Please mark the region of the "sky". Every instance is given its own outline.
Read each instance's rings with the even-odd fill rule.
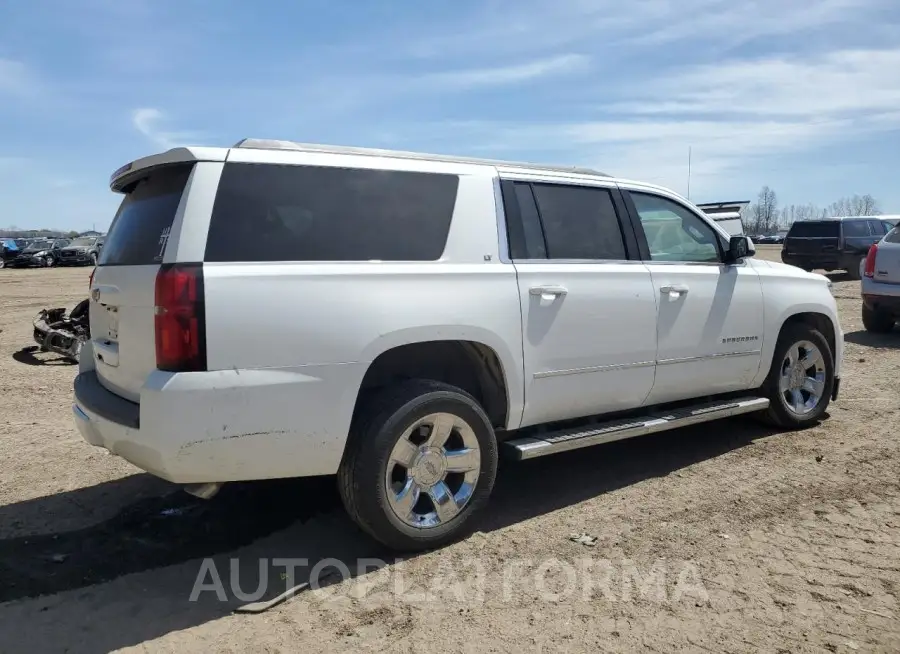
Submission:
[[[108,190],[109,174],[127,161],[180,145],[229,145],[248,137],[399,149],[593,167],[617,176],[662,184],[699,202],[752,200],[765,183],[777,192],[780,205],[815,203],[822,207],[845,195],[871,193],[885,213],[900,213],[900,2],[889,0],[503,0],[406,1],[402,0],[65,0],[0,0],[0,226],[106,229],[120,198]]]

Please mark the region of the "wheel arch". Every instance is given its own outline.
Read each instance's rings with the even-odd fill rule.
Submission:
[[[840,376],[840,363],[842,356],[842,334],[839,326],[836,322],[836,317],[825,307],[817,305],[795,307],[781,317],[775,337],[768,340],[764,350],[760,368],[756,381],[756,385],[762,384],[769,372],[777,343],[785,329],[789,326],[797,324],[806,325],[822,333],[828,343],[833,356],[836,376]]]
[[[444,382],[461,388],[471,394],[482,404],[494,427],[503,429],[518,425],[521,417],[521,373],[516,370],[513,355],[501,344],[490,338],[478,338],[468,333],[468,338],[452,338],[384,339],[375,350],[360,383],[354,408],[355,415],[362,398],[390,384],[417,378]],[[441,333],[440,328],[431,332]]]

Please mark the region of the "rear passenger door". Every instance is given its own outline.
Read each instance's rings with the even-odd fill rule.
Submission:
[[[502,182],[511,257],[516,269],[522,313],[525,395],[522,426],[640,407],[653,386],[656,345],[656,301],[649,271],[637,258],[636,239],[626,217],[619,190],[614,187],[539,183],[521,179]]]

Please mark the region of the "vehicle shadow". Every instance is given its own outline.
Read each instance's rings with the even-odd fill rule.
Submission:
[[[278,565],[275,559],[306,560],[297,571],[297,583],[307,579],[317,562],[343,562],[352,577],[372,571],[358,569],[360,559],[394,562],[396,557],[359,531],[343,513],[333,477],[229,485],[212,501],[204,502],[179,492],[158,494],[131,504],[110,519],[85,529],[0,539],[0,603],[0,629],[11,650],[105,652],[134,645],[223,617],[242,604],[235,593],[250,593],[264,582],[262,600],[274,597],[287,588],[284,563]],[[738,418],[519,463],[503,461],[491,503],[477,527],[487,533],[648,479],[669,475],[683,468],[738,449],[774,433],[748,419]],[[30,515],[58,516],[66,506],[87,506],[109,493],[134,493],[153,478],[140,476],[0,507],[0,526],[28,520]],[[225,595],[218,599],[210,566],[222,583]],[[199,581],[206,590],[193,601],[189,600]]]
[[[896,325],[892,332],[885,334],[879,334],[870,332],[865,330],[861,330],[850,332],[844,334],[844,341],[864,346],[876,348],[900,348],[900,330]]]
[[[57,355],[49,352],[41,353],[39,346],[29,346],[21,349],[13,353],[12,358],[19,363],[31,366],[67,366],[78,365],[75,361]],[[40,353],[46,355],[46,358],[35,356]]]

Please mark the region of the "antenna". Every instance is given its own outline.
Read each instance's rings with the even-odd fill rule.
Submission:
[[[691,169],[692,149],[689,145],[688,152],[688,169],[687,192],[687,199],[690,200],[691,190]]]

